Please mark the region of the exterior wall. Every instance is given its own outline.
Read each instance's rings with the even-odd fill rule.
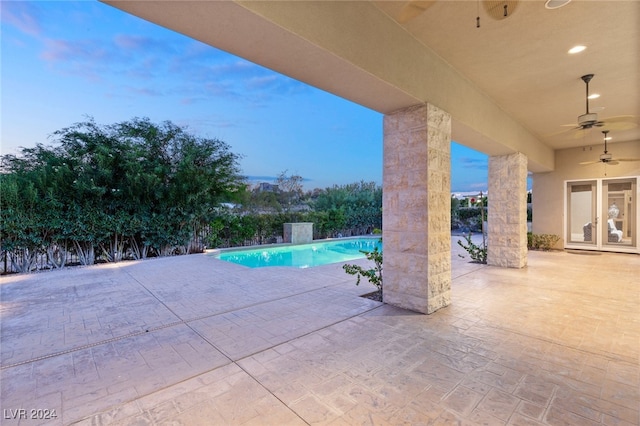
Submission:
[[[527,157],[520,153],[501,156],[490,156],[489,161],[489,187],[488,222],[487,263],[493,266],[521,268],[527,265]]]
[[[617,165],[611,166],[600,163],[588,165],[579,165],[580,162],[597,160],[604,148],[601,143],[590,146],[574,148],[556,151],[555,158],[556,167],[555,171],[546,173],[537,173],[533,174],[532,199],[533,218],[532,232],[538,234],[553,234],[561,236],[561,240],[557,243],[556,248],[564,247],[565,236],[563,235],[564,215],[564,188],[566,180],[571,180],[620,177],[640,175],[640,162],[622,162]],[[613,154],[614,158],[640,158],[640,141],[608,144],[608,151]]]
[[[424,104],[402,110],[384,117],[383,196],[384,283],[384,299],[386,303],[424,313],[431,313],[451,303],[451,249],[450,226],[450,146],[451,118],[449,114],[430,104]]]
[[[302,244],[309,243],[313,241],[313,223],[308,223],[303,222],[299,223],[285,223],[283,226],[283,240],[285,243]]]

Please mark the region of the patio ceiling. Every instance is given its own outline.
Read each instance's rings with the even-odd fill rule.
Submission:
[[[554,169],[554,150],[602,143],[601,130],[610,129],[613,142],[640,141],[640,1],[573,1],[560,9],[546,10],[544,1],[520,0],[506,19],[497,20],[490,17],[479,2],[438,0],[406,22],[402,15],[406,1],[253,1],[249,2],[176,0],[172,1],[134,1],[106,0],[113,6],[383,113],[428,101],[451,113],[453,118],[452,139],[493,156],[520,151],[528,155],[530,171],[546,171]],[[590,84],[590,93],[600,93],[600,98],[590,101],[590,109],[601,120],[617,117],[612,124],[582,132],[574,131],[578,116],[585,113],[585,83],[579,78],[585,74],[596,74]],[[585,52],[569,56],[568,49],[579,44],[587,46]],[[479,9],[481,27],[475,27]]]

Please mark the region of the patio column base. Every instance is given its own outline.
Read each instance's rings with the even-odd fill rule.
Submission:
[[[490,156],[489,161],[488,219],[488,246],[487,261],[488,265],[513,268],[521,268],[527,265],[527,214],[526,210],[527,194],[527,157],[521,153],[499,156]]]
[[[451,301],[450,170],[451,118],[449,114],[430,104],[422,104],[398,111],[385,116],[384,121],[383,188],[384,301],[389,304],[419,312],[429,314],[449,305]]]

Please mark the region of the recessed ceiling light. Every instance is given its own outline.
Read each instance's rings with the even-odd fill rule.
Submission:
[[[588,99],[596,99],[600,97],[600,95],[596,93],[594,93],[590,95],[589,94]]]
[[[573,47],[567,52],[570,54],[575,54],[584,51],[586,48],[587,47],[582,45],[578,45]]]
[[[568,4],[572,0],[547,0],[545,4],[545,8],[550,9],[556,9],[564,6]]]

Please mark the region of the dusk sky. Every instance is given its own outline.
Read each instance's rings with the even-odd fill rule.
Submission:
[[[382,115],[375,112],[222,51],[95,1],[3,1],[1,5],[1,154],[16,154],[19,147],[32,147],[38,143],[51,144],[48,136],[55,131],[93,117],[98,124],[111,124],[137,117],[149,117],[154,123],[169,120],[199,136],[219,139],[229,144],[233,152],[242,155],[241,170],[252,182],[271,181],[281,172],[302,175],[306,190],[363,181],[382,183]],[[452,143],[452,192],[478,191],[487,189],[487,156]]]

